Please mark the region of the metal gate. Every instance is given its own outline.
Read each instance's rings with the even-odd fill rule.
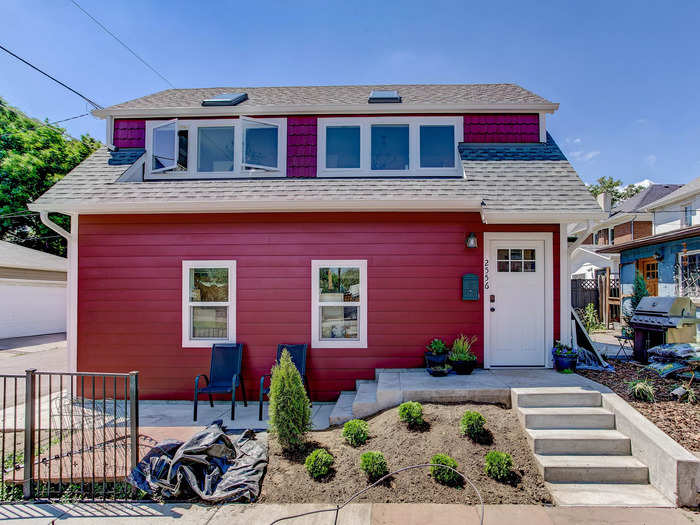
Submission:
[[[132,499],[132,488],[124,481],[130,470],[139,461],[138,394],[138,372],[122,373],[75,373],[38,371],[29,368],[24,375],[1,375],[2,401],[0,449],[2,454],[2,470],[0,474],[0,502],[27,500],[54,500],[119,501]]]

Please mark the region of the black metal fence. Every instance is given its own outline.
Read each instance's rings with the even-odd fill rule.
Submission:
[[[130,470],[139,460],[138,395],[138,371],[125,374],[42,372],[31,369],[24,375],[0,375],[2,383],[2,432],[0,447],[2,455],[2,470],[0,476],[0,502],[24,500],[71,501],[75,500],[98,501],[116,501],[132,499],[132,489],[124,481]]]

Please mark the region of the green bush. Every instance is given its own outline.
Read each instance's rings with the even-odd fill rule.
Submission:
[[[487,453],[485,457],[485,465],[484,470],[487,475],[498,481],[506,481],[510,476],[513,464],[511,456],[509,454],[494,450]]]
[[[426,345],[426,349],[434,355],[441,355],[447,353],[448,348],[444,341],[438,338],[435,338]]]
[[[451,351],[448,356],[449,359],[453,361],[475,361],[477,358],[475,354],[471,351],[471,348],[478,339],[476,335],[469,337],[465,335],[461,334],[453,341]]]
[[[367,441],[369,428],[367,422],[359,419],[353,419],[344,424],[342,435],[345,439],[347,443],[354,447],[362,445]]]
[[[410,401],[400,404],[398,412],[400,421],[407,423],[411,427],[421,426],[424,423],[422,406],[419,402]]]
[[[334,457],[325,449],[320,448],[315,450],[305,459],[305,466],[310,476],[314,479],[322,478],[328,474],[334,462]]]
[[[462,417],[460,423],[460,428],[462,436],[469,436],[472,440],[477,441],[484,433],[484,428],[486,421],[484,417],[479,412],[473,411],[466,411]]]
[[[370,451],[362,454],[361,459],[361,468],[367,475],[370,482],[373,482],[388,474],[388,468],[386,460],[382,452]]]
[[[595,331],[600,330],[605,328],[605,325],[599,320],[595,304],[593,303],[588,303],[581,313],[580,318],[582,322],[587,333],[591,334]]]
[[[447,468],[435,466],[431,466],[430,470],[431,474],[436,481],[442,484],[450,486],[460,485],[461,481],[461,476],[454,470]],[[444,465],[453,469],[458,469],[458,463],[451,457],[445,454],[435,454],[430,460],[430,464]]]
[[[631,396],[640,401],[655,402],[655,387],[650,381],[645,379],[646,380],[636,380],[628,382],[628,390]]]
[[[310,404],[300,375],[291,358],[289,353],[285,348],[279,362],[272,369],[269,399],[269,430],[276,436],[284,451],[298,450],[304,442],[304,434],[311,429],[311,415]]]

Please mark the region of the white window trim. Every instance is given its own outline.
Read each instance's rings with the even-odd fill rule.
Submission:
[[[247,117],[224,119],[205,119],[191,120],[175,119],[178,131],[188,129],[188,169],[184,171],[152,172],[152,145],[154,128],[173,121],[174,120],[160,120],[146,121],[146,138],[145,143],[147,151],[144,180],[176,180],[209,179],[260,178],[275,178],[286,177],[287,161],[287,118],[277,118],[251,119]],[[243,120],[278,125],[278,169],[247,170],[243,169]],[[198,127],[228,127],[234,127],[234,170],[219,172],[198,172]]]
[[[686,228],[692,226],[693,218],[693,202],[685,202],[680,205],[681,218],[680,222],[681,224],[681,228]],[[690,224],[686,220],[686,208],[690,208]]]
[[[151,141],[151,145],[148,149],[148,161],[150,169],[153,173],[158,173],[165,172],[172,169],[177,166],[177,158],[173,158],[173,165],[168,167],[160,168],[154,170],[152,166],[153,156],[153,147],[152,143],[153,139],[153,131],[158,128],[166,126],[175,123],[174,151],[176,157],[178,152],[178,134],[177,119],[172,119],[170,120],[161,122],[160,124],[154,124],[151,129],[149,136]]]
[[[367,306],[368,302],[367,289],[367,260],[311,260],[311,267],[311,339],[313,348],[367,348]],[[360,302],[355,304],[359,307],[359,321],[358,325],[359,335],[359,340],[321,340],[320,335],[320,308],[324,303],[319,302],[319,272],[321,267],[358,267],[360,271]]]
[[[182,348],[208,348],[215,343],[236,342],[236,260],[182,260]],[[229,302],[222,302],[194,303],[190,301],[189,288],[189,271],[193,268],[228,268]],[[193,304],[208,306],[228,306],[227,327],[228,338],[195,339],[191,338],[190,313],[190,308]]]
[[[461,160],[459,156],[458,144],[463,141],[463,117],[459,116],[399,117],[387,116],[385,117],[355,117],[319,118],[317,122],[317,142],[318,146],[317,155],[317,176],[322,177],[433,177],[462,176]],[[376,124],[385,125],[400,124],[409,125],[409,170],[371,170],[371,126]],[[420,168],[420,125],[451,125],[455,127],[455,166],[446,168]],[[326,168],[326,128],[334,126],[360,126],[360,168]]]

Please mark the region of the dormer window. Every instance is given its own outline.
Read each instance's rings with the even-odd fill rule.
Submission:
[[[334,177],[363,176],[394,176],[403,177],[460,176],[458,144],[463,138],[463,122],[461,117],[351,117],[318,119],[318,154],[317,159],[319,176]]]
[[[239,177],[284,177],[286,169],[286,119],[279,118],[259,119],[242,117],[230,119],[147,121],[146,147],[148,151],[146,171],[146,179],[232,178]]]

